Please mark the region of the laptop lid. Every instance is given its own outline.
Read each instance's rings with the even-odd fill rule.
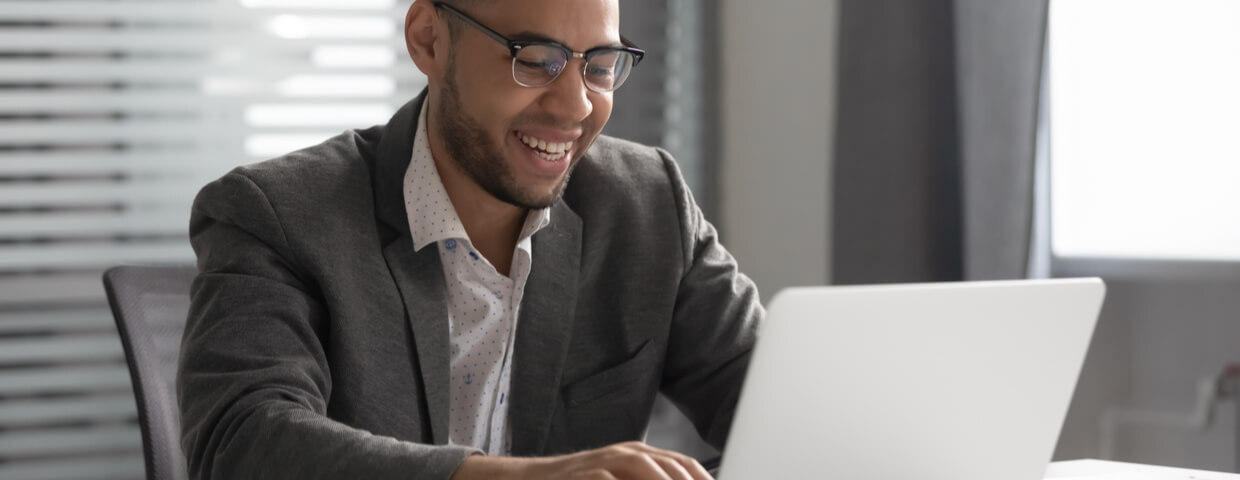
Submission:
[[[1098,278],[927,284],[795,288],[782,291],[771,301],[751,362],[721,466],[721,479],[788,478],[1041,480],[1062,426],[1099,313],[1106,288]]]

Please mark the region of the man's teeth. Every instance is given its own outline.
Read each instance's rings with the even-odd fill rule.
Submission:
[[[521,141],[528,146],[535,149],[540,150],[539,154],[546,153],[551,155],[543,155],[544,158],[552,159],[559,158],[565,152],[573,148],[574,142],[550,142],[525,135],[521,135]]]

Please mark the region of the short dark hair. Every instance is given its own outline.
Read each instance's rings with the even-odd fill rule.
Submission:
[[[438,0],[438,2],[448,4],[461,10],[472,14],[472,7],[493,2],[490,0]],[[454,44],[459,38],[462,26],[458,18],[453,15],[448,16],[452,18],[448,23],[450,39]]]

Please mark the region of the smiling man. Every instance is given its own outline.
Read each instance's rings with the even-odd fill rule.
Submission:
[[[723,448],[762,312],[754,284],[741,273],[694,202],[673,160],[665,151],[599,135],[611,113],[613,94],[645,54],[620,36],[617,0],[415,0],[406,16],[405,37],[411,58],[428,79],[428,90],[402,107],[386,125],[346,132],[322,144],[231,172],[200,191],[193,208],[189,233],[200,264],[179,363],[178,391],[189,474],[198,479],[361,478],[371,479],[566,478],[704,479],[709,476],[693,458],[640,444],[657,393],[663,392],[690,418],[705,441]]]

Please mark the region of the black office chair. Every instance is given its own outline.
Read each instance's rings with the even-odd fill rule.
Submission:
[[[119,266],[107,270],[103,275],[103,282],[123,346],[134,389],[142,437],[147,480],[183,480],[187,478],[186,461],[180,445],[180,422],[175,389],[175,374],[181,338],[188,312],[190,284],[197,273],[194,267],[153,267]]]

